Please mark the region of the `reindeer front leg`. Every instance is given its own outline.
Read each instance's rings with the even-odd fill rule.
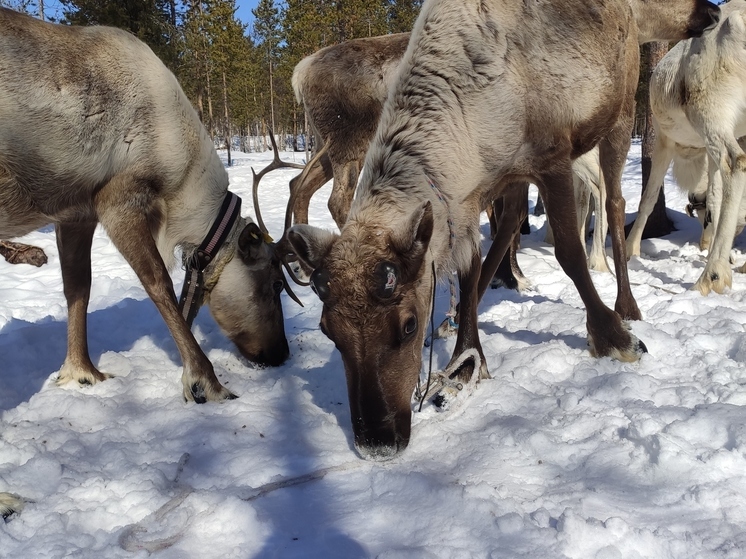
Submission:
[[[73,382],[83,385],[91,385],[104,380],[109,377],[100,372],[93,364],[90,358],[87,337],[87,309],[89,301],[91,282],[91,248],[93,236],[97,223],[93,222],[60,223],[56,225],[56,238],[60,259],[64,293],[68,309],[67,354],[56,383],[61,385]]]
[[[715,147],[707,148],[713,150],[722,178],[722,201],[720,214],[714,234],[712,244],[704,271],[694,286],[705,296],[712,290],[721,293],[732,284],[732,273],[729,262],[738,220],[738,213],[746,184],[746,155],[741,149],[735,138],[729,138],[724,134],[719,137],[714,132],[708,140],[708,144]]]
[[[476,250],[472,257],[471,265],[467,271],[458,273],[460,298],[459,309],[459,325],[456,343],[452,358],[446,370],[451,378],[457,378],[464,382],[471,381],[475,368],[479,369],[477,379],[490,378],[480,342],[477,320],[477,308],[480,297],[478,286],[482,268],[480,252]],[[457,363],[466,357],[462,364]],[[466,356],[471,353],[471,357]]]
[[[177,300],[170,277],[156,246],[150,226],[160,218],[154,203],[149,183],[126,177],[116,177],[99,192],[95,199],[95,205],[100,221],[114,244],[135,272],[169,328],[181,356],[183,364],[182,382],[185,399],[199,403],[235,398],[233,394],[221,385],[214,374],[213,366],[202,351],[178,309]]]

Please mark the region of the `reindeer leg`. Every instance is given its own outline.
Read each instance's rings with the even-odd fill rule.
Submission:
[[[506,287],[522,290],[527,284],[526,279],[518,265],[515,253],[520,244],[520,232],[521,226],[528,214],[527,200],[529,183],[515,183],[507,186],[502,195],[495,201],[496,221],[496,234],[483,263],[478,285],[478,301],[482,298],[488,286],[495,280],[501,281]]]
[[[292,216],[290,220],[286,220],[286,230],[293,224],[307,224],[310,201],[313,195],[327,182],[333,178],[332,166],[326,151],[316,155],[308,164],[309,169],[308,173],[303,172],[289,182],[290,194],[287,215]]]
[[[90,358],[87,337],[87,309],[89,300],[91,283],[91,247],[94,232],[97,224],[92,222],[60,223],[56,225],[56,237],[60,260],[64,292],[68,309],[67,354],[56,383],[63,385],[72,381],[82,385],[91,385],[109,378],[95,367]]]
[[[628,258],[640,255],[640,246],[644,228],[658,198],[660,190],[663,186],[664,178],[673,158],[673,148],[659,131],[656,136],[653,150],[650,173],[644,189],[643,189],[637,217],[627,236],[626,245],[626,253]],[[610,229],[611,227],[611,214],[608,214]],[[607,194],[610,189],[607,185]]]
[[[721,293],[732,284],[732,271],[729,263],[730,253],[737,227],[738,215],[743,194],[746,187],[746,153],[743,152],[735,138],[731,137],[724,133],[720,134],[716,131],[711,131],[707,136],[708,151],[713,150],[712,156],[721,171],[722,185],[722,201],[720,215],[713,237],[705,268],[694,287],[706,296],[711,290]]]
[[[485,210],[488,220],[490,228],[490,239],[493,240],[495,239],[497,232],[497,215],[499,215],[502,210],[502,203],[499,198],[496,200],[494,200],[488,204]]]
[[[170,331],[182,358],[183,366],[182,381],[184,398],[199,403],[235,398],[233,394],[222,386],[216,378],[212,365],[199,346],[179,310],[171,279],[156,246],[150,224],[158,222],[161,216],[153,199],[150,185],[145,181],[139,181],[130,177],[115,177],[96,195],[95,202],[97,214],[113,243],[134,270],[146,291],[158,309]]]
[[[586,262],[586,256],[577,233],[577,223],[572,183],[572,171],[569,161],[565,164],[557,163],[554,167],[554,172],[543,175],[538,185],[544,201],[547,215],[556,237],[555,254],[558,261],[564,271],[574,283],[586,307],[587,324],[591,354],[595,356],[610,356],[623,361],[636,361],[645,350],[644,345],[631,335],[618,314],[607,307],[601,300],[592,282]]]
[[[467,382],[471,379],[477,366],[479,376],[476,380],[490,378],[487,368],[480,341],[477,320],[477,308],[479,300],[478,283],[481,271],[481,255],[475,250],[469,270],[459,273],[459,289],[460,293],[459,316],[460,321],[456,343],[452,358],[445,370],[450,372],[450,378]],[[455,367],[468,351],[473,355]]]
[[[624,165],[631,141],[631,126],[629,130],[622,126],[617,126],[599,145],[600,163],[607,193],[606,211],[611,237],[613,255],[617,284],[617,296],[615,306],[616,311],[624,320],[641,320],[642,316],[631,290],[628,274],[626,248],[624,231],[625,219],[625,201],[622,195],[621,180]]]
[[[347,219],[360,172],[360,161],[355,160],[339,165],[333,165],[334,169],[334,180],[331,194],[328,203],[328,207],[337,226],[341,230]]]
[[[606,188],[602,173],[598,178],[599,184],[589,184],[592,194],[592,198],[594,202],[595,221],[593,235],[592,246],[588,260],[589,269],[599,271],[610,272],[606,259],[606,252],[605,247],[608,230],[608,222],[606,212]]]

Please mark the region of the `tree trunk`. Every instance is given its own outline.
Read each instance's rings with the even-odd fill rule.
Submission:
[[[224,68],[222,72],[223,91],[224,113],[225,120],[224,129],[224,134],[226,139],[227,159],[227,164],[229,168],[232,165],[231,152],[231,129],[229,117],[228,98],[227,94],[226,75]]]
[[[206,71],[205,81],[206,79],[206,91],[208,111],[208,125],[207,127],[211,137],[214,138],[215,135],[213,114],[212,95],[211,89],[210,74],[209,67]]]
[[[274,97],[273,71],[273,65],[270,57],[269,64],[269,74],[270,96],[270,107],[271,129],[272,133],[274,133],[275,129]]]
[[[661,237],[669,234],[674,230],[672,222],[666,212],[665,196],[664,189],[661,187],[658,199],[643,231],[642,238],[652,238]],[[646,111],[646,124],[642,142],[642,188],[644,189],[649,177],[652,163],[652,155],[655,139],[655,133],[649,99],[649,95],[645,95]],[[661,42],[644,44],[642,51],[647,63],[642,65],[644,73],[643,78],[644,83],[648,85],[653,70],[669,49],[667,43]]]

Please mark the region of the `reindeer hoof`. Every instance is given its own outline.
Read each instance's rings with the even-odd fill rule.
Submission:
[[[17,495],[10,493],[0,493],[0,515],[5,521],[13,514],[21,512],[25,505],[24,501]]]
[[[447,411],[458,396],[463,386],[460,384],[444,386],[440,391],[435,394],[431,400],[434,406],[440,411]]]
[[[238,398],[238,396],[218,384],[219,390],[214,392],[214,394],[210,394],[207,389],[198,382],[194,382],[189,388],[189,393],[185,393],[185,401],[191,400],[198,404],[202,404],[211,401],[233,400]]]
[[[708,261],[706,268],[694,286],[702,295],[707,295],[712,291],[721,294],[728,288],[732,286],[732,272],[729,264],[725,261]]]
[[[643,354],[648,353],[646,345],[640,340],[631,334],[631,327],[626,321],[621,323],[623,331],[617,331],[618,336],[624,336],[629,341],[621,341],[617,336],[617,340],[607,339],[600,345],[596,344],[591,336],[588,339],[589,351],[592,356],[597,358],[608,357],[624,362],[634,362],[639,361]]]
[[[195,403],[200,404],[207,402],[207,400],[204,389],[202,386],[197,383],[193,383],[191,387],[191,394],[192,398]]]
[[[64,363],[56,380],[56,383],[59,387],[69,383],[75,383],[81,387],[94,385],[113,377],[112,375],[103,373],[94,368],[89,370],[86,366],[82,368]]]

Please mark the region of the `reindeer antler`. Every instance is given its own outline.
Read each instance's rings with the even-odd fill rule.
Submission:
[[[258,193],[258,186],[261,179],[269,172],[282,168],[286,168],[305,169],[305,165],[289,162],[282,161],[279,155],[279,151],[272,130],[270,130],[270,138],[274,153],[274,160],[257,174],[252,167],[253,180],[252,191],[252,196],[258,224],[260,228],[265,235],[269,234],[262,218],[259,206]]]
[[[262,178],[269,172],[282,168],[292,168],[305,170],[306,166],[295,163],[282,161],[279,155],[279,151],[272,131],[270,129],[270,138],[273,149],[274,155],[273,161],[257,174],[252,167],[253,180],[252,189],[252,196],[258,225],[260,229],[265,236],[269,236],[268,230],[262,219],[258,197],[258,185]],[[289,244],[286,239],[286,231],[283,231],[282,237],[278,243],[273,243],[276,252],[285,270],[295,283],[304,286],[309,284],[299,280],[288,264]],[[303,305],[299,298],[294,293],[286,280],[285,289],[290,297],[301,306]]]
[[[308,175],[315,166],[326,154],[328,149],[329,143],[325,142],[322,146],[305,166],[302,172],[299,176],[297,186],[291,190],[286,210],[284,228],[285,232],[292,226],[292,218],[294,211],[295,202],[299,192],[301,192],[305,185]]]

